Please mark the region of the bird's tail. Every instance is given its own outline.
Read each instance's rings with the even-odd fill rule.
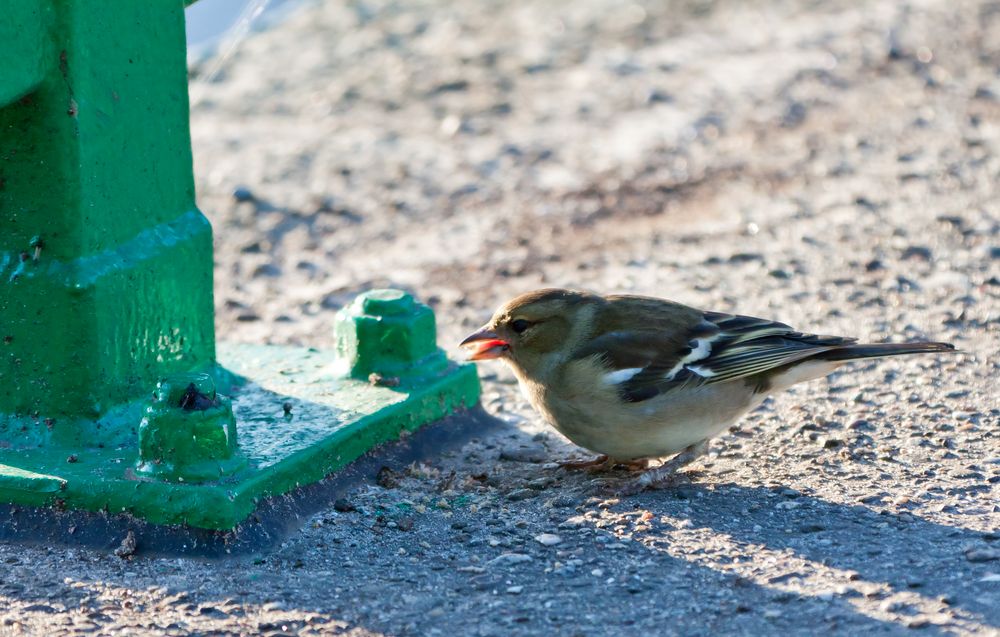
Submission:
[[[953,352],[957,351],[953,344],[940,342],[915,342],[910,343],[856,344],[847,345],[820,353],[810,358],[814,360],[841,361],[847,361],[868,358],[882,357],[920,353]]]

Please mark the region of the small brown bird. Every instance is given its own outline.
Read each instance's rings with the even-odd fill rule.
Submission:
[[[485,326],[460,343],[472,349],[470,360],[503,359],[511,366],[527,398],[549,423],[574,443],[602,455],[578,466],[630,462],[645,465],[645,460],[679,454],[667,462],[642,474],[627,490],[631,492],[668,483],[676,471],[704,453],[709,441],[770,395],[797,383],[823,377],[847,362],[859,359],[917,353],[955,351],[951,344],[937,342],[857,344],[856,339],[801,333],[782,323],[757,318],[703,311],[663,299],[625,295],[604,296],[562,289],[544,289],[519,296],[502,306]]]

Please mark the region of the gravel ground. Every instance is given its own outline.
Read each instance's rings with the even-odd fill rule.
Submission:
[[[442,344],[450,347],[508,297],[544,284],[652,294],[711,309],[777,318],[807,330],[877,339],[952,340],[964,353],[869,362],[774,397],[717,441],[679,487],[620,500],[594,496],[596,483],[625,477],[566,472],[553,462],[584,454],[539,422],[500,365],[483,365],[484,406],[507,426],[426,464],[397,468],[318,515],[270,555],[225,562],[110,555],[85,549],[0,547],[0,634],[309,634],[392,635],[851,634],[1000,634],[1000,407],[995,384],[1000,368],[1000,3],[957,0],[838,2],[616,2],[378,0],[307,5],[276,28],[249,38],[212,83],[199,78],[212,63],[192,70],[192,122],[200,203],[216,227],[216,294],[218,331],[228,339],[331,346],[333,313],[361,289],[390,285],[411,290],[437,310]]]

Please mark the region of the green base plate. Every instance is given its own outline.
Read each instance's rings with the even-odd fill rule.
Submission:
[[[346,378],[333,353],[304,348],[231,344],[219,346],[220,363],[238,379],[230,390],[237,422],[239,453],[248,461],[245,468],[217,482],[190,484],[149,479],[136,475],[137,446],[78,448],[46,447],[24,450],[0,449],[0,503],[130,514],[152,523],[215,530],[233,529],[249,517],[261,501],[318,481],[382,443],[477,404],[480,386],[473,364],[452,364],[437,374],[388,387]]]
[[[411,435],[378,446],[322,480],[283,494],[262,499],[252,514],[234,529],[214,530],[178,525],[153,524],[129,514],[110,514],[80,510],[57,510],[51,507],[32,507],[0,503],[0,541],[43,546],[74,546],[106,551],[118,551],[130,534],[135,539],[135,555],[167,557],[183,556],[214,559],[263,554],[273,549],[318,513],[328,511],[335,502],[363,484],[375,484],[384,468],[402,473],[408,465],[420,461],[431,461],[450,450],[457,450],[470,441],[502,431],[506,426],[503,422],[486,414],[481,406],[467,411],[459,411],[421,428]],[[362,516],[374,513],[361,508]]]

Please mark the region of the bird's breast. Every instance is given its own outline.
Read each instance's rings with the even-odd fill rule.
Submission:
[[[560,383],[561,390],[527,379],[520,379],[522,390],[532,405],[551,425],[577,445],[621,460],[667,456],[719,434],[736,421],[740,416],[760,403],[764,396],[755,393],[742,381],[682,388],[639,402],[624,402],[612,386],[598,382]],[[585,378],[601,378],[596,374],[585,374]]]

